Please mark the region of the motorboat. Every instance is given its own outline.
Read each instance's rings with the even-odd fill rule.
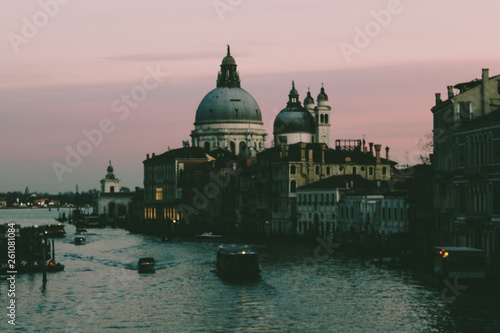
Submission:
[[[215,238],[222,238],[222,235],[213,234],[213,232],[206,232],[195,236],[198,238],[210,239]]]
[[[86,243],[86,239],[83,237],[75,237],[74,242],[75,245],[85,245]]]
[[[258,277],[261,271],[259,265],[258,253],[254,251],[245,245],[222,245],[218,247],[217,257],[217,261],[216,265],[218,273],[225,277],[246,278],[253,278]]]
[[[140,258],[138,262],[138,272],[141,273],[151,273],[155,272],[155,259],[151,257],[146,257],[144,258]]]
[[[65,227],[63,224],[59,223],[56,225],[45,225],[40,227],[42,227],[44,232],[47,236],[48,237],[64,237],[66,233],[65,231]]]

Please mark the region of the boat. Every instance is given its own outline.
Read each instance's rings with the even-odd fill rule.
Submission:
[[[213,238],[222,238],[222,235],[213,234],[212,232],[206,232],[195,236],[198,238],[212,239]]]
[[[486,280],[486,268],[485,264],[486,258],[486,254],[484,250],[466,247],[434,247],[434,273],[437,278],[441,280],[450,278],[453,279],[467,280],[471,282],[480,282]]]
[[[15,270],[10,269],[6,267],[0,268],[0,276],[9,275],[13,270],[16,274],[39,273],[44,271],[44,266],[40,263],[35,263],[29,264],[23,263],[15,268]],[[51,260],[45,266],[45,271],[50,273],[64,271],[65,266],[63,264],[57,263]]]
[[[86,239],[83,237],[75,237],[74,241],[75,245],[85,245],[86,243]]]
[[[64,237],[66,233],[65,231],[65,227],[63,224],[59,223],[56,225],[47,225],[41,226],[44,232],[47,236],[48,237]]]
[[[154,273],[155,271],[155,262],[154,258],[148,257],[144,257],[146,258],[140,258],[138,262],[138,272],[141,273]]]
[[[222,245],[218,247],[217,257],[217,261],[216,265],[218,273],[225,277],[236,278],[254,278],[259,276],[260,272],[258,254],[247,246],[245,245]]]

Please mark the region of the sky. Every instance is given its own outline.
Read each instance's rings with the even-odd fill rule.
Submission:
[[[98,189],[110,160],[122,185],[131,188],[143,186],[143,161],[149,153],[159,154],[182,145],[182,141],[190,139],[197,107],[205,95],[215,87],[217,74],[228,43],[238,66],[242,88],[251,93],[261,108],[263,122],[268,134],[267,147],[271,145],[273,119],[286,104],[293,79],[303,101],[309,88],[316,98],[323,83],[332,107],[330,135],[331,147],[337,139],[361,139],[390,147],[390,158],[401,164],[417,164],[420,152],[418,142],[432,132],[432,112],[436,91],[446,97],[446,86],[481,78],[481,68],[489,68],[491,76],[500,74],[500,43],[496,42],[499,1],[425,0],[352,1],[330,0],[193,0],[187,1],[135,0],[41,0],[37,1],[4,1],[0,17],[0,192],[23,191],[56,193],[68,191]]]

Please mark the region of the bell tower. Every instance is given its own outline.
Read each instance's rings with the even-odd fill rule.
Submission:
[[[322,83],[321,91],[317,98],[317,105],[315,109],[316,131],[316,138],[315,142],[320,143],[324,143],[330,146],[330,114],[331,108],[329,104],[328,96],[325,92],[324,88]]]

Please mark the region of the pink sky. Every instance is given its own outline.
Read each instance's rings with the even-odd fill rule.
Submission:
[[[229,44],[238,65],[243,88],[252,94],[260,106],[270,146],[274,117],[285,106],[292,79],[303,100],[309,86],[315,98],[323,82],[332,106],[331,146],[336,139],[362,138],[391,148],[391,158],[401,163],[409,162],[405,157],[418,155],[417,141],[432,131],[432,108],[436,91],[446,95],[446,86],[479,78],[482,68],[490,68],[491,76],[500,74],[500,45],[495,36],[499,1],[436,1],[424,0],[354,1],[298,0],[276,1],[250,0],[135,1],[129,0],[95,1],[42,0],[38,2],[9,1],[0,14],[0,134],[0,192],[23,190],[27,186],[33,191],[54,193],[74,190],[76,183],[82,191],[99,188],[99,180],[104,177],[108,160],[112,160],[116,175],[126,187],[142,186],[143,178],[142,162],[148,153],[163,153],[168,147],[176,148],[189,138],[197,107],[204,95],[214,88],[219,66]],[[58,178],[52,166],[54,162],[65,164],[67,146],[75,149],[85,137],[81,131],[97,128],[102,119],[109,119],[114,129],[75,167]],[[112,111],[112,102],[141,84],[149,68],[157,67],[170,74],[124,119]],[[357,31],[368,29],[371,36],[365,45],[355,44]],[[348,62],[342,51],[341,45],[359,46]],[[26,22],[34,23],[40,27],[26,35]],[[383,10],[390,16],[379,14],[385,21],[378,24],[373,15]],[[52,17],[44,13],[41,4],[52,10]]]

